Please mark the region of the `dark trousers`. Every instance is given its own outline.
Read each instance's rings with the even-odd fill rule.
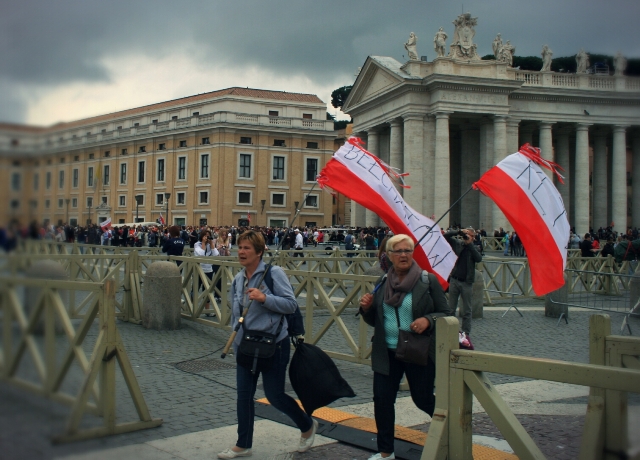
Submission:
[[[303,248],[295,248],[295,250],[293,256],[293,257],[297,257],[304,258],[303,252]]]
[[[299,406],[294,399],[284,392],[286,371],[289,360],[290,352],[289,339],[285,338],[277,344],[273,367],[268,371],[262,373],[263,384],[265,395],[269,402],[278,410],[289,416],[301,432],[305,432],[312,428],[312,420]],[[253,375],[250,370],[238,365],[236,374],[237,378],[237,406],[238,428],[238,439],[236,446],[244,449],[252,447],[255,413],[254,400],[259,374]]]
[[[435,397],[433,393],[435,374],[435,364],[429,359],[427,366],[422,366],[403,362],[395,359],[395,351],[388,350],[390,369],[389,376],[374,372],[373,394],[375,419],[378,433],[377,438],[378,451],[384,453],[394,453],[395,404],[401,378],[406,374],[410,389],[411,397],[417,407],[432,416],[435,408]]]

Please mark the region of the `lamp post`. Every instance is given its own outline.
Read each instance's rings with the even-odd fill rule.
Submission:
[[[261,201],[261,213],[265,212],[264,211],[264,209],[266,202],[266,201],[267,200],[263,199]]]
[[[66,206],[66,223],[69,224],[69,206],[70,200],[68,197],[66,200],[65,198]]]
[[[92,203],[92,199],[89,199],[88,202],[88,210],[89,208],[88,215],[87,224],[88,226],[91,225],[91,213]]]
[[[165,192],[165,196],[166,212],[166,224],[169,225],[169,216],[168,212],[169,204],[169,200],[171,196],[171,193],[169,193]]]
[[[139,221],[139,206],[141,201],[143,197],[143,195],[137,195],[135,196],[136,204],[136,223],[140,222]]]

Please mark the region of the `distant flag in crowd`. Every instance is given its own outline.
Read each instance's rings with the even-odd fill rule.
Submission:
[[[532,287],[537,295],[543,295],[563,286],[567,255],[567,244],[570,233],[570,227],[564,205],[560,193],[540,167],[551,170],[562,184],[564,179],[558,171],[563,171],[560,166],[541,157],[539,149],[531,146],[527,143],[522,146],[518,152],[510,155],[488,171],[475,183],[474,187],[492,199],[505,215],[525,247],[531,271]]]
[[[160,224],[164,226],[165,224],[165,220],[162,214],[163,213],[160,213],[159,220]]]
[[[100,226],[102,230],[106,230],[110,228],[111,226],[111,218],[108,218],[108,219],[101,223]]]
[[[251,217],[249,212],[247,212],[247,219],[250,225],[251,219]]]
[[[436,275],[443,287],[448,285],[447,280],[457,258],[450,246],[443,237],[439,226],[434,226],[434,221],[418,213],[406,203],[394,185],[394,181],[405,187],[402,180],[406,173],[399,173],[363,148],[359,138],[351,137],[333,156],[320,173],[317,180],[321,187],[328,187],[344,195],[377,214],[395,234],[403,233],[412,236],[415,242],[421,240],[414,250],[414,258],[420,267]]]

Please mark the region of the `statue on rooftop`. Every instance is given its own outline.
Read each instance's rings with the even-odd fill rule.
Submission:
[[[418,60],[417,47],[417,36],[413,33],[415,32],[411,32],[408,40],[404,45],[404,46],[408,53],[408,56],[409,60]]]
[[[618,76],[622,76],[627,66],[627,59],[620,53],[622,52],[618,52],[614,58],[614,65],[615,71],[614,75]]]
[[[453,37],[453,41],[450,47],[449,57],[457,59],[474,60],[481,60],[477,53],[477,45],[472,42],[475,35],[475,30],[474,28],[477,24],[477,18],[473,18],[469,12],[458,16],[453,22],[455,28]]]
[[[500,32],[498,33],[492,43],[492,47],[493,53],[495,58],[498,59],[500,51],[503,45]]]
[[[581,49],[579,53],[576,56],[576,60],[577,66],[576,73],[581,74],[587,73],[587,69],[589,66],[589,55],[583,50],[585,49]]]
[[[505,62],[509,67],[513,67],[513,58],[515,51],[515,46],[511,45],[508,39],[507,42],[500,48],[499,52],[498,61]]]
[[[442,27],[440,27],[434,38],[434,48],[437,54],[437,57],[445,57],[445,49],[447,36],[446,32],[444,32]]]
[[[551,65],[552,57],[553,53],[551,49],[545,44],[542,49],[541,53],[543,65],[541,69],[541,72],[547,72],[551,71]]]

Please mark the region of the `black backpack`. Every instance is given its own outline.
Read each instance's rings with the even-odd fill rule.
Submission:
[[[304,324],[304,320],[298,305],[293,313],[284,315],[287,321],[288,327],[288,334],[294,344],[298,341],[300,336],[304,336],[305,332]],[[274,292],[273,285],[273,280],[270,267],[268,267],[263,281],[272,293]]]

